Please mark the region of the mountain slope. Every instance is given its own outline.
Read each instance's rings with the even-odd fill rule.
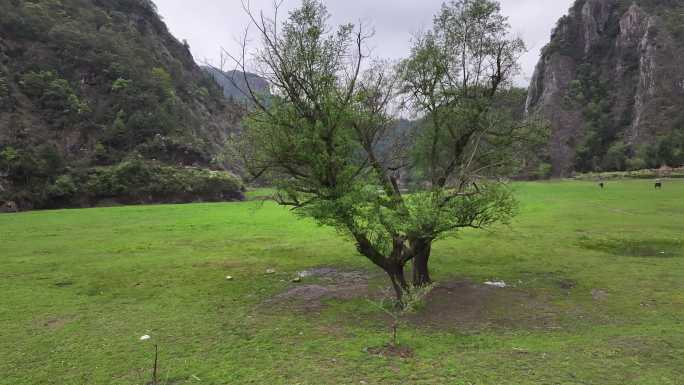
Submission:
[[[235,130],[243,113],[243,107],[226,102],[218,86],[194,61],[187,46],[171,36],[150,0],[0,0],[0,138],[0,194],[10,195],[9,190],[26,205],[39,207],[49,205],[50,197],[43,192],[55,183],[58,176],[97,167],[115,166],[131,159],[177,167],[222,167],[214,161],[229,134]]]
[[[555,175],[567,175],[573,171],[614,170],[684,164],[684,111],[681,107],[684,102],[684,68],[678,61],[684,54],[684,3],[680,0],[577,0],[567,15],[560,20],[538,64],[530,86],[527,103],[528,112],[539,111],[551,121],[553,133],[550,145],[551,161]]]
[[[268,81],[255,74],[242,72],[233,70],[225,72],[212,67],[202,67],[202,69],[214,79],[222,89],[225,97],[229,99],[240,101],[250,100],[249,89],[256,94],[268,93],[269,89],[269,85]]]

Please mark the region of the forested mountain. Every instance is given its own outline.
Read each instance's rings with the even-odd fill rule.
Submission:
[[[204,169],[222,166],[216,157],[230,132],[236,128],[243,113],[243,106],[226,102],[218,85],[194,62],[187,45],[172,37],[150,0],[0,0],[0,203],[11,200],[24,207],[47,207],[86,204],[95,199],[125,196],[128,201],[184,200],[197,198],[220,199],[241,194],[224,194],[226,186],[240,183],[226,173],[211,173]],[[177,180],[150,185],[150,175],[163,172]],[[216,179],[226,182],[222,187],[213,185]]]
[[[230,100],[245,101],[250,99],[250,90],[256,94],[261,94],[268,93],[269,89],[269,85],[268,81],[253,73],[244,73],[236,70],[224,71],[211,67],[201,67],[206,73],[213,77],[223,91],[225,97]]]
[[[567,175],[574,171],[622,170],[659,167],[663,165],[675,166],[684,164],[684,70],[680,60],[684,55],[684,0],[577,0],[567,15],[559,21],[549,43],[544,50],[531,84],[527,102],[528,111],[539,111],[550,120],[553,127],[549,160],[556,175]]]

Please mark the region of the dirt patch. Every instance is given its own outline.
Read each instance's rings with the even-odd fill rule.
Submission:
[[[324,306],[324,302],[331,299],[346,300],[361,297],[371,297],[371,292],[369,286],[370,275],[362,271],[351,271],[325,267],[298,272],[298,275],[303,281],[296,286],[292,287],[268,301],[270,305],[286,304],[309,310],[317,310]]]
[[[408,347],[400,345],[387,344],[381,347],[370,347],[366,349],[369,354],[374,355],[385,357],[393,357],[406,359],[411,358],[415,355],[412,349]]]
[[[598,301],[604,301],[608,299],[609,294],[605,291],[601,289],[592,289],[591,293],[593,300]]]
[[[558,312],[549,304],[549,299],[535,293],[520,289],[508,288],[499,288],[476,284],[466,280],[440,283],[426,298],[424,306],[419,312],[406,316],[407,320],[417,326],[426,326],[430,328],[445,329],[478,329],[490,327],[498,327],[524,329],[559,329]]]
[[[65,326],[73,321],[75,319],[72,317],[51,317],[37,322],[38,325],[44,328],[51,330],[57,330],[61,329]]]
[[[237,261],[227,260],[229,261],[221,260],[215,260],[211,261],[206,261],[195,263],[191,265],[194,268],[215,268],[224,270],[241,268],[245,267],[243,263]]]
[[[295,299],[303,301],[312,301],[319,300],[327,296],[332,296],[333,290],[319,285],[305,285],[293,288],[277,296],[276,299]]]
[[[496,328],[534,330],[559,330],[562,312],[551,304],[550,296],[541,292],[511,287],[501,288],[478,284],[464,279],[439,283],[424,299],[418,310],[402,317],[404,321],[417,327],[445,330],[479,330],[487,328]],[[386,287],[369,284],[375,278],[362,271],[347,271],[331,268],[319,268],[301,272],[303,283],[293,286],[265,302],[264,306],[270,309],[286,307],[290,309],[309,311],[317,311],[323,308],[328,300],[346,300],[358,298],[391,298],[392,294]],[[378,314],[379,320],[390,321],[384,314]],[[572,282],[563,282],[567,286],[572,286]]]
[[[556,281],[556,284],[562,289],[566,290],[570,290],[576,287],[578,282],[572,279],[563,278],[565,279],[560,279]]]
[[[358,282],[367,283],[370,277],[370,276],[367,272],[359,271],[348,271],[327,267],[320,267],[298,272],[298,275],[303,278],[315,278],[334,283],[343,283],[348,284]]]

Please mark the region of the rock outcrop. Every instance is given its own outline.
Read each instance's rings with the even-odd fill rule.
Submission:
[[[613,170],[661,165],[652,163],[675,163],[681,161],[682,145],[669,137],[680,134],[684,127],[684,69],[680,62],[684,54],[684,5],[677,1],[672,2],[605,0],[577,0],[567,15],[560,20],[543,52],[530,85],[526,107],[528,112],[539,112],[549,119],[553,128],[550,146],[550,161],[556,176],[566,176],[574,171]],[[672,142],[675,148],[660,149],[659,140]]]

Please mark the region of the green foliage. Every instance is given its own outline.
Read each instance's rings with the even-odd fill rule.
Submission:
[[[78,97],[68,81],[57,76],[56,72],[50,71],[43,71],[37,72],[31,71],[22,76],[20,83],[25,94],[37,101],[42,108],[49,111],[53,117],[61,117],[70,118],[74,120],[83,116],[89,113],[90,109],[86,101],[82,100]]]
[[[0,16],[0,25],[4,31],[25,39],[39,39],[53,27],[56,21],[50,15],[59,5],[56,1],[35,2],[27,1],[21,1],[19,2],[6,0],[3,4],[3,12]]]
[[[112,91],[116,92],[123,91],[127,90],[131,83],[131,82],[132,81],[121,78],[117,78],[112,84],[112,88],[111,86]]]
[[[43,206],[46,185],[54,183],[58,173],[46,178],[41,171],[43,162],[35,149],[44,146],[58,149],[64,165],[74,169],[86,169],[95,165],[116,165],[134,154],[174,164],[208,166],[215,150],[206,143],[215,139],[209,127],[216,123],[216,116],[227,116],[235,122],[239,118],[222,115],[226,108],[219,89],[196,65],[186,47],[172,37],[161,20],[151,0],[34,0],[28,1],[0,0],[0,35],[4,41],[0,71],[0,110],[11,112],[9,119],[2,119],[1,130],[18,134],[4,135],[0,147],[11,145],[21,154],[22,166],[12,168],[10,179],[25,181],[12,184],[13,193],[36,198],[35,206]],[[24,94],[34,103],[29,109],[10,100],[10,91]],[[30,169],[41,174],[25,175]],[[159,144],[158,136],[164,137],[163,145]],[[243,112],[235,108],[235,115]]]
[[[639,156],[635,156],[628,159],[626,163],[627,167],[625,168],[630,171],[640,170],[645,169],[649,166],[647,162],[643,157]]]
[[[637,157],[628,160],[629,171],[622,171],[604,172],[598,173],[594,172],[579,174],[575,175],[574,179],[583,180],[594,181],[598,179],[647,179],[652,180],[662,178],[684,179],[684,167],[672,169],[656,169],[644,168],[646,167],[641,159]]]
[[[55,147],[48,145],[41,145],[36,147],[28,148],[16,149],[10,146],[4,148],[0,159],[9,173],[8,178],[18,183],[29,182],[36,180],[41,180],[55,174],[64,168],[64,161],[60,153]]]
[[[164,101],[171,99],[172,101],[176,97],[174,88],[171,76],[164,68],[160,67],[156,67],[151,70],[151,82],[154,88],[157,93],[159,100]]]
[[[46,189],[53,177],[64,171],[65,162],[61,154],[54,146],[44,144],[36,146],[17,148],[10,146],[3,147],[0,153],[0,172],[5,179],[10,182],[10,189],[4,192],[1,198],[18,202],[21,208],[30,208],[43,205],[49,199],[47,189]]]
[[[577,20],[569,15],[563,15],[558,21],[552,32],[550,43],[543,48],[543,56],[550,56],[557,53],[564,56],[576,57],[579,55],[583,54],[583,49],[578,44],[579,40],[579,31],[581,31],[577,24]],[[573,7],[577,7],[578,2]]]
[[[546,179],[552,176],[553,168],[550,163],[542,162],[540,163],[539,163],[534,175],[537,179]]]
[[[514,153],[522,151],[521,139],[534,131],[529,124],[518,124],[522,115],[519,101],[521,94],[509,89],[519,56],[525,49],[521,40],[507,38],[509,26],[496,1],[456,1],[444,6],[435,19],[435,28],[420,39],[413,48],[411,57],[395,69],[381,62],[365,65],[363,52],[366,36],[361,30],[346,24],[333,29],[328,25],[329,15],[322,1],[307,0],[279,27],[270,20],[260,27],[264,44],[256,58],[257,63],[283,81],[273,83],[275,97],[266,104],[256,96],[253,101],[258,107],[248,118],[236,152],[255,176],[266,174],[276,181],[277,201],[292,208],[295,213],[335,229],[353,239],[360,253],[388,273],[400,303],[403,291],[410,290],[402,271],[409,260],[426,264],[433,240],[453,235],[462,228],[482,228],[506,221],[515,214],[515,201],[510,190],[495,179],[517,161]],[[414,104],[417,113],[425,117],[405,142],[398,145],[388,145],[401,136],[400,126],[388,112],[391,101],[400,85]],[[410,192],[403,191],[400,180],[405,174],[421,177]],[[470,74],[454,80],[464,59]],[[422,286],[428,278],[414,278],[414,286]],[[499,63],[486,66],[475,63]],[[350,63],[350,56],[360,60]]]
[[[89,168],[65,168],[65,162],[54,147],[46,146],[39,146],[30,150],[5,147],[0,152],[0,172],[5,174],[15,188],[4,192],[2,199],[17,201],[22,209],[67,207],[94,204],[103,199],[117,200],[123,203],[185,202],[200,200],[211,201],[239,200],[243,198],[242,192],[244,188],[239,178],[227,172],[209,170],[198,168],[167,166],[161,163],[136,159],[128,160],[114,166]]]
[[[623,143],[619,143],[617,135],[621,128],[612,115],[612,110],[614,98],[610,95],[610,85],[600,79],[598,72],[591,64],[586,63],[579,66],[577,72],[577,79],[572,81],[564,101],[566,108],[582,110],[584,121],[584,136],[577,146],[576,165],[577,171],[603,170],[615,170],[624,169],[626,164],[627,150]]]
[[[55,181],[55,182],[48,187],[47,192],[50,197],[54,199],[66,198],[74,196],[78,191],[76,184],[72,177],[69,175],[60,175]]]
[[[147,162],[140,160],[130,160],[111,167],[101,167],[90,170],[80,177],[79,195],[84,195],[95,201],[108,198],[130,203],[161,202],[184,202],[196,200],[217,201],[241,199],[244,188],[238,178],[228,172],[206,170],[197,168],[180,168],[168,166],[153,162]]]
[[[608,170],[622,170],[626,169],[629,152],[629,147],[620,141],[616,141],[609,148],[606,154],[603,159],[604,168]]]
[[[684,165],[684,131],[681,129],[675,129],[670,134],[658,136],[653,143],[643,145],[637,149],[638,156],[643,160],[644,164],[642,168],[657,168],[663,166],[668,166],[675,167]]]
[[[110,141],[114,140],[123,142],[130,139],[128,135],[128,131],[126,125],[126,116],[123,110],[119,110],[117,113],[115,118],[107,134],[106,140]]]
[[[11,167],[14,161],[18,158],[18,154],[17,150],[12,147],[8,146],[3,149],[0,153],[0,160],[6,168],[7,167]]]
[[[62,79],[58,79],[56,75],[53,71],[47,71],[35,72],[31,71],[23,75],[20,84],[22,87],[25,94],[30,97],[36,99],[42,98],[53,82],[58,83],[54,86],[58,87],[64,80]]]

